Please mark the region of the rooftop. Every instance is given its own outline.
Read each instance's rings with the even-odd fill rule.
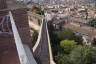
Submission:
[[[0,10],[0,11],[9,10],[13,10],[22,8],[26,8],[26,5],[22,4],[24,3],[19,3],[15,1],[17,0],[6,0],[6,3],[7,7],[3,9]],[[4,5],[5,5],[5,4],[4,3]],[[3,5],[2,4],[2,6],[3,6]]]

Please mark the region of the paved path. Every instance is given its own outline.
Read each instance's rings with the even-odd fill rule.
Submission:
[[[49,53],[48,40],[47,34],[46,25],[47,24],[44,20],[43,22],[43,26],[42,29],[41,38],[39,44],[39,45],[36,50],[35,53],[38,58],[39,56],[40,61],[41,59],[42,64],[51,64],[49,63],[50,61]]]

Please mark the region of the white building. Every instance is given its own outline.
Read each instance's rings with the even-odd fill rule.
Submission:
[[[47,20],[48,21],[52,20],[52,19],[54,16],[55,15],[51,13],[51,14],[46,12],[45,15],[45,16]]]

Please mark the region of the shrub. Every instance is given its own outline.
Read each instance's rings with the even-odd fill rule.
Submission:
[[[90,19],[88,22],[89,25],[96,28],[96,19]]]
[[[64,40],[60,42],[60,46],[65,50],[63,51],[69,52],[73,50],[76,46],[76,44],[78,43],[73,40]]]

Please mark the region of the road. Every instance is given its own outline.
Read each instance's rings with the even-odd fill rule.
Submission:
[[[43,25],[42,29],[41,36],[40,40],[39,45],[36,50],[35,53],[37,57],[38,57],[42,64],[51,64],[49,63],[50,61],[49,53],[48,40],[47,34],[46,23],[47,25],[46,21],[43,21]]]

